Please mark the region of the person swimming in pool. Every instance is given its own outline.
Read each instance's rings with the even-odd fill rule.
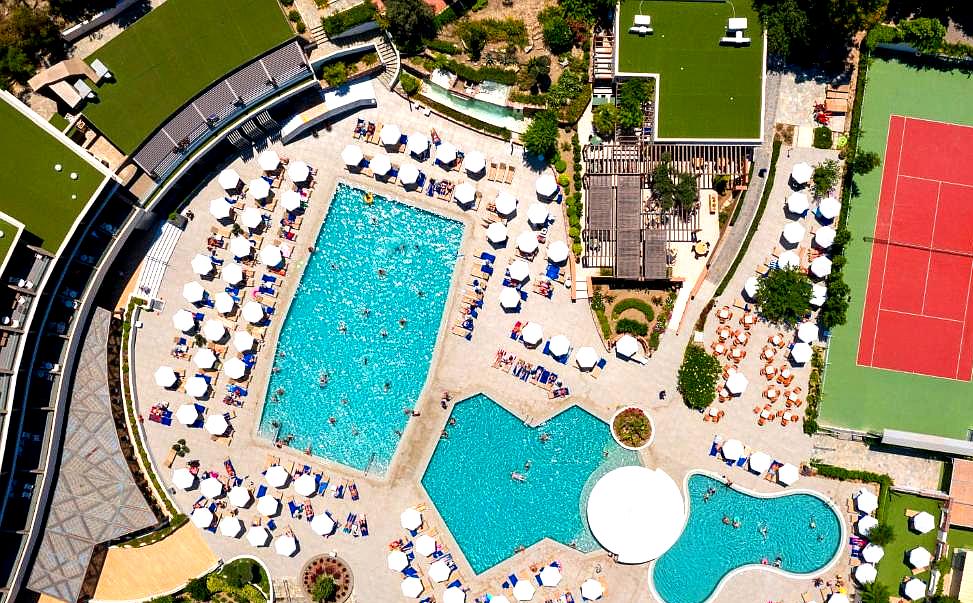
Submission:
[[[380,336],[383,338],[387,338],[388,337],[388,333],[386,329],[383,328],[380,332]]]
[[[384,385],[384,390],[385,392],[389,392],[391,388],[391,383],[389,382],[385,382]]]
[[[319,387],[325,387],[328,383],[330,378],[329,374],[326,370],[319,375]]]
[[[369,308],[368,309],[367,307],[362,309],[361,313],[363,317],[369,317],[371,312]]]
[[[338,326],[338,331],[341,333],[346,333],[347,331],[347,326],[345,322],[341,321]]]
[[[809,522],[809,529],[816,529],[816,523],[814,517],[815,516],[811,516]]]
[[[403,317],[404,318],[400,318],[398,322],[400,327],[403,328],[406,326],[407,322],[407,320]]]
[[[732,524],[731,523],[731,519],[726,515],[724,515],[722,519],[723,524],[728,525]]]
[[[384,277],[387,275],[387,271],[383,268],[381,268],[377,270],[377,273],[379,277]]]

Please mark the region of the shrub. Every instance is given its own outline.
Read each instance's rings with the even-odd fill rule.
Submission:
[[[420,90],[420,81],[413,76],[403,71],[400,75],[400,83],[405,93],[409,96],[415,95]]]
[[[304,22],[299,20],[296,24],[296,31],[300,34],[302,34],[306,32],[307,28]]]
[[[629,130],[641,127],[644,119],[642,108],[642,103],[650,99],[653,93],[654,81],[636,78],[625,81],[619,89],[616,103],[618,108],[618,123],[621,128]]]
[[[654,309],[651,305],[637,298],[626,298],[615,304],[612,309],[612,319],[618,319],[623,312],[630,309],[634,309],[640,312],[644,317],[647,322],[652,322],[655,317]]]
[[[817,196],[825,196],[833,189],[838,182],[840,174],[840,166],[835,160],[826,160],[815,167],[812,178],[814,185],[814,191]]]
[[[296,0],[281,0],[281,4],[286,7],[294,6],[293,5],[295,1]]]
[[[545,43],[552,53],[559,54],[569,51],[573,45],[574,39],[574,34],[566,19],[562,16],[558,15],[554,15],[547,19],[543,26],[543,36]]]
[[[487,30],[476,22],[472,22],[469,27],[465,28],[461,36],[468,54],[473,61],[479,61],[483,50],[487,42]]]
[[[298,10],[294,9],[288,10],[287,16],[290,21],[295,23],[301,21],[301,16]]]
[[[260,578],[260,569],[256,562],[250,559],[243,558],[232,562],[225,566],[222,573],[228,585],[235,588],[241,588],[247,584],[253,584],[259,582]]]
[[[827,464],[812,460],[810,463],[820,476],[841,481],[855,481],[875,483],[879,484],[879,506],[876,516],[880,523],[885,520],[886,504],[893,481],[889,475],[860,470],[852,470],[837,466]]]
[[[210,600],[212,593],[205,578],[197,578],[192,580],[187,584],[186,591],[194,600],[204,602]]]
[[[522,77],[521,86],[525,89],[533,89],[535,86],[541,90],[545,90],[549,89],[551,84],[550,73],[550,57],[546,55],[531,57],[522,71]],[[530,103],[533,104],[545,104],[543,103]]]
[[[888,586],[881,582],[871,582],[861,586],[859,590],[859,596],[861,603],[889,603],[890,599],[890,591]]]
[[[867,174],[873,170],[881,164],[881,159],[878,153],[871,151],[861,151],[855,153],[849,163],[850,168],[857,174]]]
[[[717,382],[720,374],[720,362],[699,345],[692,344],[687,346],[683,361],[678,373],[678,389],[687,405],[691,408],[700,409],[706,408],[715,399]]]
[[[649,419],[641,409],[629,408],[621,412],[614,418],[613,425],[613,431],[620,441],[625,445],[635,448],[637,448],[645,444],[652,437],[652,426]]]
[[[773,270],[764,278],[759,280],[755,300],[763,317],[774,323],[793,324],[799,321],[810,309],[810,301],[812,294],[812,284],[805,273],[796,268]]]
[[[819,126],[814,129],[813,146],[820,149],[830,149],[833,144],[833,138],[832,131],[827,126]]]
[[[595,108],[592,115],[594,129],[597,134],[604,139],[611,139],[614,135],[618,120],[618,111],[614,105],[610,103],[606,103]]]
[[[336,593],[336,586],[333,578],[329,575],[319,575],[316,579],[312,588],[312,598],[316,603],[320,603],[328,601],[332,599]]]
[[[565,187],[569,186],[570,182],[569,177],[565,174],[560,174],[557,178],[557,180],[560,186]]]
[[[373,19],[376,13],[375,7],[370,0],[365,0],[365,2],[349,9],[324,18],[322,20],[322,26],[326,34],[330,37],[336,36],[353,27],[367,22]]]
[[[945,26],[937,18],[915,18],[898,23],[904,40],[917,50],[924,52],[933,52],[938,50],[942,47],[946,32]]]
[[[433,39],[431,40],[425,40],[425,45],[430,49],[443,53],[451,55],[459,54],[461,51],[457,46],[448,41],[437,39]]]
[[[536,114],[521,138],[526,151],[533,155],[551,159],[556,151],[558,132],[557,118],[553,112],[548,110]]]
[[[623,318],[617,321],[615,328],[616,333],[627,333],[642,336],[648,335],[649,325],[640,321],[626,318]]]
[[[557,159],[554,165],[554,167],[557,173],[562,174],[566,171],[567,167],[566,162],[562,159]]]
[[[407,54],[418,52],[422,47],[423,40],[436,38],[437,26],[431,7],[423,0],[384,0],[385,12],[383,21],[389,33],[402,50]]]
[[[508,85],[514,85],[517,80],[517,72],[490,66],[476,68],[454,61],[456,60],[448,59],[442,62],[442,68],[456,74],[461,78],[468,81],[477,83],[489,80]]]
[[[660,341],[660,331],[653,330],[649,336],[649,346],[652,351],[654,351],[658,349]]]
[[[336,61],[323,66],[321,70],[321,78],[331,86],[340,86],[346,82],[348,73],[346,64],[341,61]]]

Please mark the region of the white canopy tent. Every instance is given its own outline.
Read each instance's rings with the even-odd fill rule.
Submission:
[[[529,206],[527,214],[528,222],[535,226],[542,226],[546,224],[550,217],[550,212],[547,206],[541,203],[534,202]]]
[[[184,299],[191,303],[198,303],[204,299],[206,292],[202,285],[198,282],[192,281],[185,284],[182,291]]]
[[[778,258],[778,266],[783,269],[800,267],[801,263],[800,257],[792,250],[783,251]]]
[[[585,370],[590,370],[594,368],[601,359],[597,351],[593,347],[585,346],[578,349],[575,355],[575,361],[580,369]]]
[[[869,490],[862,488],[855,497],[856,508],[861,512],[869,514],[875,512],[878,506],[878,499],[876,495]]]
[[[827,257],[823,255],[820,255],[813,260],[810,265],[810,270],[813,275],[819,278],[824,278],[830,274],[832,267],[832,261]]]
[[[267,482],[271,487],[279,489],[285,487],[290,477],[288,472],[282,465],[271,465],[266,471],[264,476]]]
[[[232,516],[224,516],[219,523],[219,530],[221,535],[232,538],[238,538],[244,531],[244,526],[242,522],[238,517]]]
[[[600,599],[604,593],[604,587],[600,581],[590,578],[581,583],[580,589],[581,595],[583,599],[592,601]]]
[[[436,161],[445,164],[451,164],[457,159],[457,150],[455,146],[449,142],[443,141],[438,146],[436,150]]]
[[[213,342],[217,342],[223,339],[226,335],[227,330],[225,326],[220,320],[210,319],[203,324],[202,331],[203,334],[206,339]]]
[[[821,217],[830,220],[834,219],[840,214],[841,204],[835,197],[827,197],[820,202],[817,210]]]
[[[244,319],[251,323],[260,323],[264,318],[264,312],[263,307],[259,302],[253,301],[248,301],[243,307],[241,312]]]
[[[903,593],[905,597],[911,600],[915,600],[924,598],[926,594],[926,583],[918,578],[913,578],[906,582],[903,588]]]
[[[214,298],[214,306],[218,313],[226,315],[231,313],[234,311],[236,303],[231,295],[225,291],[219,291]]]
[[[385,176],[391,171],[391,161],[387,154],[382,153],[377,155],[370,160],[369,166],[375,176]]]
[[[804,322],[799,325],[797,329],[797,336],[799,340],[807,343],[811,343],[817,340],[819,333],[819,328],[814,322]]]
[[[549,342],[549,351],[552,356],[558,358],[566,356],[570,351],[571,344],[569,340],[565,335],[559,334],[551,338]]]
[[[394,124],[385,124],[381,130],[380,137],[381,144],[385,146],[397,146],[402,135],[400,128]]]
[[[282,207],[287,211],[291,212],[297,210],[302,206],[302,198],[300,193],[295,190],[287,190],[282,194],[281,201]]]
[[[211,349],[205,347],[201,348],[198,348],[194,354],[192,360],[195,365],[200,368],[206,370],[213,368],[217,361],[216,355],[214,353]]]
[[[935,529],[936,527],[936,521],[933,515],[925,511],[922,511],[911,518],[911,528],[920,534],[925,534]]]
[[[802,241],[806,232],[804,226],[798,222],[795,221],[786,222],[782,232],[782,237],[787,243],[795,245]]]
[[[253,248],[252,243],[247,239],[241,236],[236,236],[229,242],[229,250],[235,258],[245,258],[251,255]]]
[[[426,153],[429,148],[429,140],[426,135],[414,132],[408,135],[407,142],[407,151],[411,154],[420,156]]]
[[[196,477],[188,468],[182,467],[173,471],[172,476],[173,485],[183,490],[190,490],[196,485]]]
[[[247,370],[246,364],[240,358],[230,358],[223,364],[223,371],[228,378],[235,380],[243,379]]]
[[[200,507],[195,509],[194,509],[190,517],[193,525],[201,529],[206,529],[213,523],[214,517],[213,513],[208,509],[204,507]]]
[[[260,249],[259,256],[260,261],[267,266],[273,268],[279,266],[283,260],[283,256],[281,248],[275,245],[265,245]]]
[[[219,480],[213,477],[207,477],[201,481],[199,487],[201,495],[210,499],[214,499],[222,496],[224,492],[223,485]]]
[[[861,553],[862,558],[867,562],[872,563],[878,563],[884,556],[884,549],[880,546],[870,543],[865,546]]]
[[[246,537],[247,541],[254,547],[263,547],[269,544],[271,537],[270,532],[263,526],[251,526],[248,531]]]
[[[417,183],[420,175],[420,170],[416,165],[409,163],[402,166],[399,171],[398,178],[399,183],[405,187],[413,186]]]
[[[728,439],[722,444],[721,451],[722,456],[728,461],[736,461],[745,453],[744,446],[740,440],[736,439]]]
[[[762,474],[769,470],[772,463],[771,457],[765,453],[757,450],[750,455],[748,461],[750,470],[755,473]]]
[[[315,515],[311,522],[311,528],[314,533],[322,536],[324,535],[331,534],[334,530],[336,526],[336,522],[326,514],[320,513]]]
[[[473,204],[476,199],[476,187],[468,181],[464,181],[455,187],[453,194],[455,201],[462,206],[467,206]]]
[[[224,435],[229,428],[229,424],[224,415],[216,413],[207,416],[204,426],[207,432],[213,435],[220,436]]]
[[[254,344],[254,339],[252,335],[245,331],[236,331],[233,335],[233,347],[240,352],[245,352],[252,351]]]
[[[836,232],[834,228],[830,226],[822,226],[815,232],[814,239],[814,243],[822,249],[827,249],[834,243]]]
[[[877,571],[875,565],[868,563],[864,563],[855,568],[854,576],[856,581],[860,584],[865,584],[874,582],[877,576]]]
[[[252,502],[252,496],[249,490],[242,485],[238,485],[230,489],[227,496],[229,503],[233,506],[239,508],[247,507]]]
[[[549,244],[547,251],[547,257],[549,261],[558,264],[565,262],[567,260],[569,253],[569,249],[566,243],[562,240],[555,240]]]
[[[193,376],[188,379],[185,386],[185,390],[188,395],[198,399],[206,398],[209,388],[209,386],[203,378],[198,376]]]
[[[507,309],[514,309],[520,306],[521,300],[518,290],[512,287],[504,287],[501,291],[499,299],[499,302],[502,308]]]
[[[262,213],[255,206],[248,206],[240,213],[240,222],[245,227],[252,230],[257,228],[262,224],[263,220]]]

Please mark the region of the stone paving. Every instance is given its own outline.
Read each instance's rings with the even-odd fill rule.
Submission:
[[[944,465],[944,461],[918,456],[910,456],[900,449],[892,450],[884,450],[879,446],[867,446],[859,442],[842,440],[822,435],[816,435],[812,438],[813,446],[813,457],[826,463],[848,468],[864,470],[888,474],[892,479],[896,487],[925,491],[940,492],[940,479]]]

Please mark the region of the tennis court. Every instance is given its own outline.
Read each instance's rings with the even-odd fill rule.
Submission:
[[[889,122],[884,169],[871,254],[871,261],[858,354],[859,365],[968,381],[973,370],[973,313],[969,313],[973,267],[973,151],[973,127],[892,115]]]

